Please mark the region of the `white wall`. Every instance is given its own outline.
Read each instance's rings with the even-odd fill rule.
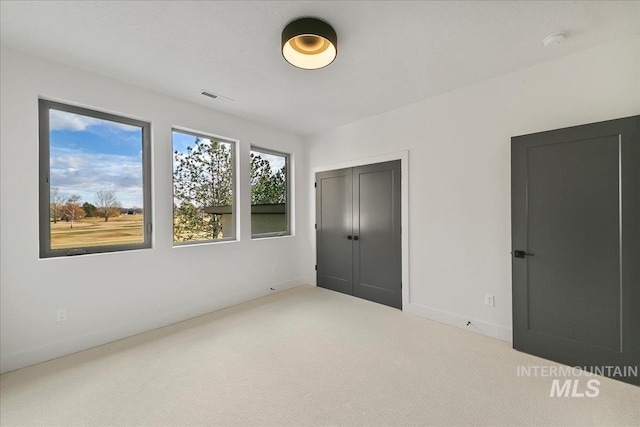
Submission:
[[[312,226],[314,220],[313,169],[366,162],[368,158],[409,150],[409,219],[403,230],[409,233],[408,301],[405,311],[463,327],[471,320],[472,330],[509,341],[511,333],[510,274],[510,136],[640,114],[640,39],[633,38],[586,51],[459,90],[308,138],[308,146],[301,145],[298,137],[231,116],[102,77],[1,48],[0,159],[0,367],[3,372],[148,330],[266,294],[272,286],[279,290],[315,280],[315,259]],[[38,212],[37,103],[38,95],[152,121],[154,242],[151,250],[38,260]],[[250,241],[249,194],[240,192],[241,238],[239,242],[172,248],[171,128],[172,124],[240,140],[241,190],[247,185],[249,144],[292,153],[295,169],[295,237]],[[66,306],[68,322],[55,323],[55,311]],[[494,309],[483,305],[485,293],[497,296]]]
[[[269,286],[280,290],[310,281],[301,267],[308,258],[309,237],[306,160],[298,136],[274,130],[231,116],[102,77],[22,54],[3,47],[1,51],[1,189],[0,326],[1,368],[4,372],[185,319],[270,293]],[[108,111],[152,122],[153,200],[153,249],[127,252],[39,260],[38,255],[38,96]],[[172,159],[171,130],[172,124],[239,140],[241,241],[172,248]],[[251,241],[250,236],[250,197],[246,189],[249,177],[249,144],[292,154],[295,171],[295,218],[303,223],[295,227],[295,236]],[[58,308],[68,308],[68,321],[55,323]]]
[[[509,341],[511,336],[510,151],[510,137],[541,131],[640,114],[640,86],[639,39],[635,37],[585,51],[465,88],[313,136],[309,140],[309,170],[359,161],[369,157],[409,150],[409,224],[403,225],[403,232],[409,231],[409,303],[404,306],[406,311]],[[484,306],[484,294],[495,294],[495,308]],[[314,216],[314,199],[310,197],[310,219]],[[306,263],[313,265],[315,254]],[[313,177],[309,171],[310,192]],[[314,247],[313,236],[309,247]]]

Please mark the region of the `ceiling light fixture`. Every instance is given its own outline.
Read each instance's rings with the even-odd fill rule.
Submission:
[[[321,20],[314,18],[302,18],[289,23],[284,29],[282,33],[281,51],[285,60],[294,66],[303,69],[317,69],[325,67],[333,62],[337,55],[337,36],[335,30],[327,23]]]

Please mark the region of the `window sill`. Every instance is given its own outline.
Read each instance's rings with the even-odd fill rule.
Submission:
[[[251,240],[265,240],[274,239],[289,238],[294,237],[294,235],[290,233],[288,234],[283,234],[277,235],[273,234],[257,235],[253,235],[251,236]]]
[[[173,243],[172,247],[173,249],[184,248],[199,246],[219,245],[222,244],[238,243],[240,241],[234,238],[233,239],[213,240],[203,241],[189,242],[185,242]]]

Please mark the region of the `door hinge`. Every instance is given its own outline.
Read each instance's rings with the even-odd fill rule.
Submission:
[[[153,224],[149,223],[147,225],[147,232],[150,233],[152,232],[152,225]]]
[[[317,188],[317,182],[314,183],[314,188]]]
[[[315,266],[315,271],[317,271],[318,267],[317,268],[317,263]]]
[[[317,229],[317,224],[314,224],[314,228]]]

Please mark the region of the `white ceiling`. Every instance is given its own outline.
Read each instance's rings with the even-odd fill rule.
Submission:
[[[435,2],[365,1],[343,2],[315,1],[236,1],[56,2],[1,2],[0,41],[10,47],[134,84],[282,129],[304,135],[345,124],[468,85],[588,48],[640,33],[640,2],[589,1],[585,2]],[[314,71],[299,70],[286,63],[280,55],[280,36],[283,28],[291,19],[314,15],[330,22],[338,34],[338,58],[328,68]],[[568,38],[564,43],[551,49],[542,47],[543,37],[559,31],[567,32]],[[236,100],[232,102],[210,99],[199,94],[203,88]]]

